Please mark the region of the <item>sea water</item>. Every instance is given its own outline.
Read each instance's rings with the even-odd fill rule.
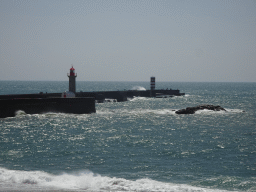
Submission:
[[[126,102],[96,104],[96,114],[78,114],[51,113],[30,115],[20,111],[13,117],[0,119],[0,191],[93,191],[153,191],[249,191],[256,191],[256,83],[196,83],[156,82],[156,89],[179,89],[187,95],[168,98],[133,98]],[[0,94],[8,94],[50,92],[62,92],[68,89],[68,82],[38,82],[0,81]],[[149,89],[149,82],[81,82],[77,81],[77,91],[102,91],[138,89],[142,90]],[[227,111],[199,111],[192,115],[181,115],[175,114],[175,110],[196,106],[201,104],[210,104],[223,106]]]

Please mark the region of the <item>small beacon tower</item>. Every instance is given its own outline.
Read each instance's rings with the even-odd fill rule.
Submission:
[[[75,78],[77,77],[77,73],[76,75],[75,70],[73,67],[73,65],[71,69],[70,67],[70,73],[66,75],[69,77],[69,91],[75,93],[76,93],[76,82]]]
[[[155,77],[151,77],[150,84],[150,96],[153,97],[154,96],[155,84]]]

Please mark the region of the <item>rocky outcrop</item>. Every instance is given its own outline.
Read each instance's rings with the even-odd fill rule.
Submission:
[[[192,107],[188,107],[185,109],[181,109],[176,111],[175,113],[178,114],[194,114],[196,111],[201,110],[208,109],[206,110],[221,111],[226,111],[225,109],[219,106],[209,105],[198,105],[200,106]]]

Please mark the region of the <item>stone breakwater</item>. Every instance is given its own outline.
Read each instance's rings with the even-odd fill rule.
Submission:
[[[91,97],[85,97],[83,98],[22,98],[4,99],[0,99],[0,118],[10,117],[14,117],[15,116],[17,111],[21,110],[28,114],[40,114],[50,112],[64,113],[83,114],[87,114],[94,113],[96,112],[95,105],[95,98]]]
[[[196,111],[201,110],[208,109],[206,110],[221,111],[226,111],[225,109],[220,106],[216,105],[218,106],[210,105],[198,105],[200,106],[192,107],[188,107],[185,109],[181,109],[176,111],[175,113],[178,114],[194,114]]]

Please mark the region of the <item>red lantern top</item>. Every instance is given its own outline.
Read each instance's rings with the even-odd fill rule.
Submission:
[[[75,76],[75,68],[74,70],[73,65],[71,69],[70,67],[70,76]]]

